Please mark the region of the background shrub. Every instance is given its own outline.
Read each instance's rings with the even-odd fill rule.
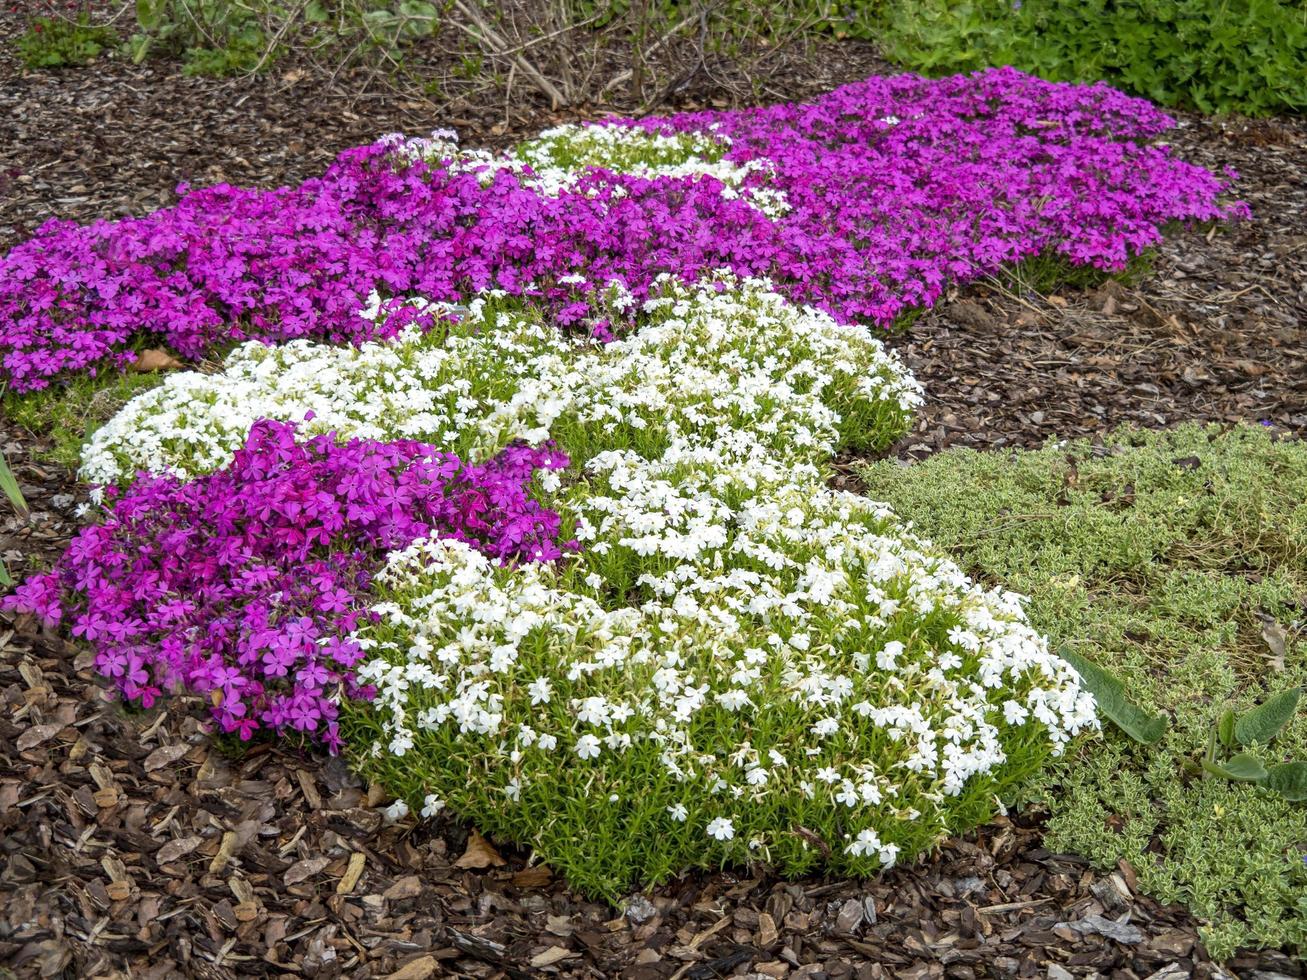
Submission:
[[[57,68],[88,64],[104,50],[116,45],[116,34],[111,28],[93,24],[89,14],[83,10],[71,19],[63,17],[37,17],[16,43],[18,54],[28,68]]]
[[[1024,3],[1020,0],[781,0],[763,5],[750,0],[170,0],[137,0],[124,50],[134,61],[159,55],[180,59],[187,73],[226,75],[259,71],[287,56],[336,72],[342,64],[373,68],[370,78],[403,79],[412,93],[471,104],[523,95],[553,107],[615,102],[645,110],[706,85],[714,100],[755,101],[782,95],[769,89],[770,74],[786,59],[809,59],[822,37],[857,38],[878,44],[890,58],[912,70],[934,76],[1009,64],[1054,81],[1105,82],[1164,104],[1210,112],[1233,111],[1256,115],[1307,108],[1307,7],[1295,0],[1061,0]],[[76,0],[76,15],[47,1],[19,45],[20,53],[31,68],[84,64],[118,43],[116,11],[103,0]]]
[[[1023,3],[1019,0],[975,0],[961,4],[945,0],[896,0],[849,20],[847,30],[880,42],[890,57],[907,67],[933,76],[1007,64],[1055,81],[1105,82],[1164,104],[1210,112],[1233,111],[1254,115],[1307,109],[1307,6],[1294,0],[1058,0]]]

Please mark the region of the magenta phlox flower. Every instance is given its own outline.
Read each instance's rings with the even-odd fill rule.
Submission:
[[[596,169],[555,195],[537,192],[528,179],[501,168],[488,182],[447,162],[414,162],[397,154],[391,139],[344,151],[322,176],[278,190],[179,186],[177,204],[144,216],[84,225],[53,219],[0,260],[0,381],[16,391],[36,390],[67,374],[129,364],[133,338],[147,336],[192,359],[244,338],[277,342],[300,338],[355,344],[432,322],[432,315],[402,303],[406,295],[453,302],[492,286],[555,308],[558,323],[608,341],[630,326],[593,314],[590,293],[617,278],[641,301],[656,277],[667,272],[690,281],[721,267],[742,275],[769,275],[786,294],[849,321],[886,325],[906,310],[935,303],[948,282],[965,282],[1041,252],[1111,271],[1159,241],[1165,224],[1245,217],[1245,205],[1221,201],[1231,179],[1183,162],[1152,141],[1174,122],[1151,104],[1107,87],[1051,83],[1004,68],[931,81],[912,75],[869,78],[806,103],[635,120],[626,125],[654,131],[715,131],[731,139],[727,161],[764,161],[740,189],[779,191],[789,210],[772,218],[711,175],[634,175]],[[375,289],[383,310],[374,321],[357,313]],[[578,273],[583,284],[561,282]]]

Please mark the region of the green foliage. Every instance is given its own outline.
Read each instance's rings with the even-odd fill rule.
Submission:
[[[848,30],[881,42],[891,58],[912,69],[934,76],[1006,63],[1052,80],[1087,82],[1101,80],[1161,103],[1211,112],[1235,111],[1255,115],[1307,109],[1307,6],[1293,0],[1056,0],[1022,3],[1009,0],[898,0],[852,21]]]
[[[1297,761],[1296,762],[1282,763],[1271,767],[1266,786],[1287,800],[1298,802],[1307,800],[1307,762]]]
[[[1124,268],[1114,272],[1083,264],[1074,264],[1065,256],[1051,250],[1045,251],[1004,266],[992,279],[999,287],[1021,296],[1034,294],[1045,295],[1060,290],[1087,290],[1099,287],[1110,281],[1131,285],[1149,277],[1157,255],[1156,249],[1149,249],[1129,257]],[[1167,235],[1180,229],[1176,227],[1163,229]]]
[[[1160,740],[1165,733],[1169,723],[1166,717],[1147,712],[1129,699],[1120,680],[1108,671],[1096,665],[1068,648],[1063,648],[1058,654],[1074,667],[1095,699],[1101,712],[1114,724],[1136,741],[1145,744],[1153,744]]]
[[[20,514],[25,514],[28,508],[15,477],[4,454],[0,451],[0,491],[15,511]],[[0,587],[8,588],[14,584],[9,572],[4,562],[0,560]]]
[[[289,50],[311,52],[368,50],[397,63],[404,43],[432,34],[438,24],[443,8],[426,0],[308,0],[303,4],[286,0],[135,0],[137,30],[127,42],[128,55],[137,62],[154,55],[182,58],[185,73],[203,75],[232,75],[266,68]]]
[[[1261,762],[1254,756],[1248,753],[1238,753],[1224,763],[1215,763],[1204,760],[1203,765],[1204,771],[1238,782],[1260,783],[1266,779],[1268,774]]]
[[[1292,720],[1301,694],[1300,688],[1292,688],[1274,695],[1240,716],[1228,709],[1223,713],[1209,740],[1207,755],[1201,762],[1201,769],[1206,773],[1235,781],[1255,783],[1291,802],[1298,802],[1307,799],[1307,762],[1276,763],[1267,768],[1258,756],[1243,750],[1223,762],[1217,760],[1217,745],[1232,748],[1236,742],[1242,746],[1268,746]]]
[[[1298,703],[1300,692],[1297,687],[1269,698],[1264,704],[1250,710],[1236,721],[1234,732],[1235,738],[1241,746],[1250,746],[1270,743],[1292,718]]]
[[[200,75],[224,75],[250,71],[259,65],[268,43],[258,17],[259,12],[269,12],[273,4],[257,3],[264,10],[232,0],[135,0],[137,31],[127,42],[127,51],[134,62],[139,62],[149,55],[158,53],[183,57],[184,73]]]
[[[50,448],[36,451],[33,456],[76,470],[80,464],[81,449],[86,440],[136,394],[159,385],[163,378],[157,374],[122,374],[106,370],[96,377],[82,375],[66,384],[20,395],[8,393],[0,404],[6,417],[32,433],[49,439]]]
[[[950,451],[911,468],[878,462],[863,471],[870,495],[913,517],[918,532],[951,549],[966,570],[1027,595],[1031,623],[1053,641],[1116,675],[1141,709],[1173,720],[1158,742],[1146,746],[1110,730],[1052,771],[1041,796],[1050,811],[1048,847],[1081,853],[1105,867],[1129,859],[1143,888],[1163,902],[1183,902],[1208,923],[1203,936],[1213,956],[1224,957],[1243,945],[1307,947],[1307,806],[1307,743],[1307,712],[1287,713],[1288,695],[1275,695],[1307,683],[1307,646],[1302,638],[1307,615],[1307,445],[1280,441],[1261,427],[1241,426],[1230,431],[1190,426],[1162,433],[1120,432],[1095,445],[1083,441],[1015,454]],[[1269,618],[1288,636],[1283,662],[1261,634]],[[1245,753],[1239,723],[1265,776],[1261,784],[1229,778],[1263,778]],[[1204,778],[1201,763],[1210,757],[1221,778]],[[1218,762],[1210,746],[1215,739],[1230,757]]]
[[[1199,766],[1204,772],[1239,782],[1249,782],[1261,785],[1291,801],[1300,800],[1299,767],[1307,768],[1307,763],[1284,763],[1274,767],[1278,777],[1272,782],[1269,773],[1258,757],[1248,752],[1240,752],[1223,762],[1217,760],[1216,751],[1219,744],[1229,748],[1235,743],[1252,746],[1271,742],[1292,718],[1301,693],[1297,687],[1273,696],[1238,718],[1230,708],[1223,713],[1210,737],[1207,754]],[[1068,648],[1063,648],[1058,654],[1075,668],[1094,697],[1102,714],[1126,734],[1138,742],[1150,745],[1160,740],[1169,724],[1166,717],[1149,713],[1129,699],[1120,680],[1110,672],[1094,664]]]
[[[87,14],[83,13],[74,20],[60,17],[38,17],[17,40],[16,45],[20,58],[28,68],[57,68],[87,64],[116,43],[116,38],[112,29],[92,24]]]

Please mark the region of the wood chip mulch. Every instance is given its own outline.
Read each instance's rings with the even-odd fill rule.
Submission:
[[[906,334],[892,340],[927,389],[926,403],[900,455],[916,459],[952,445],[985,448],[1041,445],[1046,439],[1084,436],[1125,423],[1156,429],[1185,421],[1264,423],[1288,432],[1307,434],[1307,118],[1222,122],[1187,116],[1169,136],[1181,157],[1217,171],[1232,165],[1241,175],[1235,193],[1253,209],[1254,221],[1206,230],[1183,231],[1166,239],[1150,273],[1131,287],[1113,281],[1100,288],[1018,296],[1008,285],[967,287],[917,321]]]
[[[535,977],[704,978],[743,974],[774,978],[1102,977],[1143,978],[1303,976],[1294,957],[1271,951],[1211,964],[1189,914],[1140,895],[1128,864],[1105,872],[1041,848],[1038,813],[1015,814],[913,866],[870,881],[778,880],[762,871],[694,875],[614,908],[580,899],[525,855],[493,851],[458,824],[387,820],[386,803],[352,777],[342,762],[266,744],[241,757],[223,754],[182,702],[134,715],[104,698],[83,649],[21,617],[0,617],[0,974],[27,977]],[[1301,121],[1217,122],[1189,119],[1176,140],[1186,157],[1212,167],[1235,165],[1258,220],[1229,231],[1182,233],[1164,246],[1153,275],[1139,285],[1041,297],[976,286],[959,293],[893,341],[928,387],[927,407],[900,455],[917,458],[947,446],[1004,447],[1096,432],[1124,421],[1154,427],[1189,419],[1263,420],[1300,433],[1307,423],[1307,125]],[[470,143],[494,143],[558,120],[552,116],[439,118],[421,104],[356,97],[347,81],[279,76],[236,84],[182,78],[165,67],[106,64],[68,74],[26,73],[0,52],[0,248],[10,247],[50,213],[86,219],[147,210],[168,203],[177,180],[280,184],[318,172],[337,150],[390,129],[459,125]],[[81,491],[66,472],[32,461],[36,438],[0,421],[0,439],[34,508],[27,520],[0,522],[0,546],[49,562],[75,532]],[[877,66],[867,51],[847,47],[790,80],[796,95],[869,73]]]

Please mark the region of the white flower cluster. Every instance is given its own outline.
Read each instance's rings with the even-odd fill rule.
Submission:
[[[493,300],[481,298],[464,311],[446,307],[440,329],[425,332],[412,325],[391,340],[344,348],[301,339],[275,347],[251,340],[229,355],[219,373],[180,372],[169,375],[161,386],[137,395],[91,438],[82,453],[81,479],[93,483],[121,483],[140,471],[194,476],[226,466],[258,418],[295,421],[302,437],[333,431],[342,436],[374,439],[419,438],[465,456],[483,457],[513,439],[542,442],[562,405],[545,387],[548,377],[559,376],[585,347],[532,315],[492,311]],[[522,384],[537,371],[540,384]],[[487,317],[494,321],[494,330],[481,330]]]
[[[220,373],[181,372],[170,375],[161,386],[138,395],[95,434],[83,452],[82,478],[93,483],[122,482],[141,470],[193,476],[225,466],[256,420],[266,418],[299,422],[303,437],[333,431],[342,437],[420,439],[465,457],[481,458],[515,439],[538,444],[552,436],[563,441],[575,456],[627,446],[655,454],[671,438],[694,431],[702,439],[717,428],[749,432],[777,450],[819,461],[834,451],[842,418],[827,406],[837,396],[849,404],[845,415],[884,443],[898,434],[920,397],[919,388],[894,355],[860,329],[841,325],[820,311],[790,305],[761,280],[748,280],[720,293],[710,287],[689,291],[661,282],[664,297],[649,302],[639,330],[607,346],[569,337],[520,303],[498,294],[479,297],[464,308],[429,306],[446,316],[438,330],[407,329],[394,339],[351,348],[300,340],[274,347],[251,341],[232,352]],[[606,301],[623,303],[610,286]]]
[[[380,578],[379,621],[357,634],[372,656],[361,672],[378,697],[363,713],[378,772],[405,772],[396,782],[416,800],[432,793],[458,811],[531,844],[552,864],[608,888],[747,853],[796,871],[809,866],[822,843],[830,866],[866,871],[928,846],[993,808],[992,795],[1096,722],[1093,702],[1074,674],[1025,623],[1018,597],[979,589],[951,562],[929,553],[883,505],[826,487],[824,459],[864,431],[902,431],[903,414],[918,398],[915,386],[887,355],[810,310],[797,310],[758,285],[684,288],[670,284],[645,310],[651,322],[624,342],[590,356],[576,382],[580,407],[560,413],[551,431],[563,449],[586,461],[583,478],[551,500],[575,526],[581,552],[556,566],[501,567],[455,541],[426,540],[392,557]],[[621,829],[587,845],[588,826],[605,799],[621,801]],[[583,374],[599,383],[608,397],[592,398]]]
[[[575,125],[568,124],[548,129],[504,153],[460,148],[454,132],[440,129],[427,138],[404,139],[399,133],[383,137],[397,155],[444,164],[452,169],[480,173],[487,182],[499,170],[509,170],[542,195],[551,196],[576,188],[581,179],[599,169],[641,178],[667,177],[684,178],[712,177],[723,185],[723,196],[729,199],[741,198],[773,220],[790,210],[783,192],[766,184],[775,171],[772,162],[761,157],[739,163],[724,159],[732,144],[727,136],[716,132],[663,134],[628,125],[614,124]]]

